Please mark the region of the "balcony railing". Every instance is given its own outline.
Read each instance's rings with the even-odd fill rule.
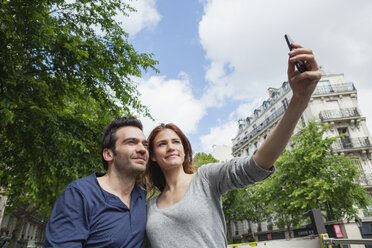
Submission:
[[[371,144],[368,137],[351,138],[347,137],[342,137],[334,142],[332,145],[332,150],[340,150],[358,148],[364,148],[371,147]]]
[[[353,108],[348,108],[329,110],[322,111],[319,113],[319,117],[322,121],[332,119],[338,119],[345,118],[356,117],[360,116],[358,109],[355,107]]]
[[[282,106],[279,108],[274,112],[259,125],[249,133],[248,134],[244,136],[245,137],[233,146],[233,152],[234,152],[240,148],[240,147],[253,138],[262,130],[264,129],[272,123],[285,112],[285,110],[284,106]]]
[[[339,93],[343,92],[356,91],[356,89],[353,83],[341,83],[341,84],[325,85],[317,86],[317,87],[314,92],[313,95],[318,95],[334,93]]]
[[[362,173],[359,180],[358,179],[359,184],[361,184],[363,186],[372,186],[372,173]]]
[[[285,94],[291,90],[292,89],[288,86],[286,87],[281,87],[278,91],[274,92],[273,96],[268,100],[264,101],[270,103],[270,105],[274,105],[282,96],[287,95]],[[262,106],[261,106],[256,110],[259,110],[258,115],[253,117],[254,120],[258,119],[266,110],[267,109]],[[247,123],[247,126],[245,126],[241,129],[239,129],[239,134],[247,127],[251,126],[254,122],[251,122]]]

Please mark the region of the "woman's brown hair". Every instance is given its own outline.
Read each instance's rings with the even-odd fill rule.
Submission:
[[[164,175],[156,161],[155,162],[150,159],[154,156],[154,140],[159,133],[165,129],[169,129],[175,132],[179,137],[182,143],[184,150],[185,156],[183,164],[184,173],[191,174],[195,172],[195,168],[193,164],[192,157],[192,150],[191,145],[189,141],[183,132],[174,124],[169,123],[167,124],[161,124],[153,129],[148,138],[149,148],[149,161],[146,168],[145,175],[146,187],[148,191],[154,193],[155,189],[157,189],[161,192],[165,189],[166,183]]]

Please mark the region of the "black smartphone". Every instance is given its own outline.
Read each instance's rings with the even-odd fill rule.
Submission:
[[[298,71],[302,73],[302,72],[306,71],[306,67],[304,61],[301,60],[297,62],[296,61],[295,65]],[[290,45],[293,43],[294,43],[292,39],[288,36],[290,35],[285,34],[284,36],[288,46],[291,52],[294,48]]]

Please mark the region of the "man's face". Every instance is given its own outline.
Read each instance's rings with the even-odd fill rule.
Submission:
[[[127,126],[129,127],[120,127],[116,132],[117,141],[116,139],[115,148],[116,154],[114,157],[114,165],[118,171],[124,171],[130,174],[137,175],[145,171],[145,170],[149,155],[148,154],[148,144],[146,139],[143,133],[139,128],[135,127]]]

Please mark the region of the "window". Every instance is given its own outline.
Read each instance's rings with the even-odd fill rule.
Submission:
[[[254,116],[256,117],[260,116],[259,115],[260,110],[259,109],[255,109],[254,112]]]
[[[340,107],[339,102],[336,100],[331,100],[326,102],[327,104],[327,108],[328,110],[332,110],[339,109]]]
[[[283,101],[282,99],[282,103],[285,110],[287,109],[288,105],[288,100],[286,97]]]
[[[271,114],[270,119],[272,120],[276,119],[277,115],[277,112],[275,107],[274,106],[271,110]]]
[[[274,100],[278,99],[279,92],[278,94],[278,92],[274,92],[272,93],[272,97]]]
[[[349,134],[348,129],[347,127],[344,127],[336,129],[338,130],[339,135],[344,135],[341,138],[341,143],[344,149],[345,148],[351,148],[353,147],[351,139]]]
[[[302,113],[301,117],[301,121],[304,126],[306,126],[304,115]]]
[[[235,235],[238,235],[239,233],[238,226],[237,222],[234,222],[235,231]]]
[[[286,82],[283,82],[282,87],[284,89],[288,89],[289,84],[288,81],[284,81]]]
[[[371,204],[367,206],[367,211],[363,210],[362,209],[364,217],[372,217],[372,204]],[[368,194],[367,195],[372,201],[372,195]]]
[[[317,91],[322,94],[333,92],[332,85],[331,87],[330,81],[326,80],[328,81],[320,81],[317,86]]]

